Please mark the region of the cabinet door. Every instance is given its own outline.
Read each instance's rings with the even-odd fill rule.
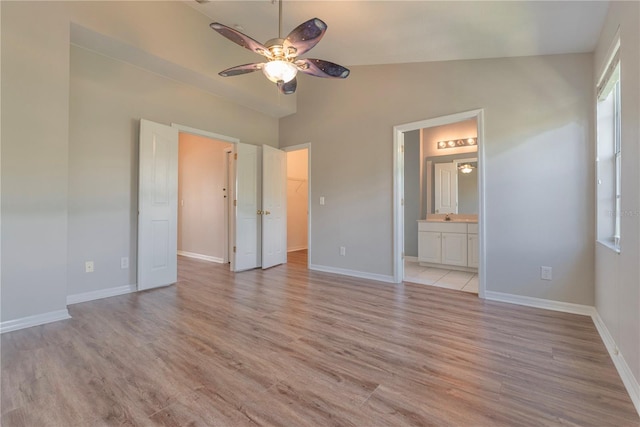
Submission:
[[[442,233],[442,263],[444,264],[460,266],[467,266],[467,234],[457,233]]]
[[[477,234],[468,234],[468,267],[479,267],[479,243]]]
[[[418,258],[420,262],[441,263],[441,232],[418,232]]]

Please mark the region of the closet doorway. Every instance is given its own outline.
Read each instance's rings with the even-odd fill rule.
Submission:
[[[287,155],[287,244],[288,262],[309,266],[310,259],[310,241],[310,143],[284,148]]]

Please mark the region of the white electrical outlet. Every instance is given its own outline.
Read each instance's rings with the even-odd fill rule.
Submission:
[[[319,201],[320,205],[325,205],[325,197],[323,196],[321,196]]]
[[[545,266],[541,266],[540,277],[543,280],[551,281],[552,279],[552,267]]]
[[[129,258],[127,257],[121,257],[121,269],[128,269],[129,267]]]
[[[346,256],[346,247],[342,246],[340,246],[340,255],[342,256]]]
[[[94,262],[92,261],[86,261],[85,264],[85,271],[86,273],[90,273],[94,272]]]

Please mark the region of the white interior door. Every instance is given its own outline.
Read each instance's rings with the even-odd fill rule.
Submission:
[[[139,151],[138,238],[137,287],[141,290],[168,285],[177,282],[177,200],[178,180],[177,176],[178,164],[178,130],[169,126],[141,119],[140,124]]]
[[[286,208],[287,192],[287,160],[285,152],[269,146],[263,145],[262,161],[262,236],[262,268],[264,269],[287,262],[287,212]]]
[[[436,163],[434,168],[435,172],[435,213],[457,213],[457,168],[455,163]]]
[[[234,245],[235,253],[232,265],[232,271],[241,271],[261,267],[261,219],[258,213],[261,203],[261,193],[260,189],[262,184],[262,164],[260,160],[261,148],[253,145],[239,143],[235,144],[235,197],[234,201],[235,207],[235,241]]]

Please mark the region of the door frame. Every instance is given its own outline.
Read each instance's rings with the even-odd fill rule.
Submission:
[[[479,298],[485,298],[486,284],[486,267],[485,192],[485,164],[484,135],[484,109],[472,110],[394,126],[393,131],[393,253],[393,271],[395,283],[402,283],[404,276],[404,197],[404,132],[412,131],[431,127],[445,125],[476,118],[477,123],[478,193],[479,199],[478,224],[479,254],[478,279],[479,279],[478,294]]]
[[[308,209],[307,228],[307,267],[311,266],[312,252],[312,204],[313,196],[312,198],[311,171],[311,153],[312,151],[310,142],[291,146],[280,148],[286,152],[307,149],[307,172],[308,204],[307,211]]]
[[[235,147],[240,141],[238,138],[233,137],[203,130],[171,122],[171,127],[178,129],[178,133],[186,133],[213,139],[230,143]],[[225,234],[227,237],[227,241],[225,245],[226,249],[225,250],[227,256],[224,261],[230,263],[232,269],[234,263],[233,254],[228,252],[228,250],[231,233],[235,225],[235,217],[231,214],[226,222],[225,220]],[[229,188],[227,188],[227,200],[230,200],[230,193]],[[225,170],[226,168],[226,149],[225,151]],[[228,215],[228,213],[225,208],[225,215]],[[234,151],[233,146],[231,151]]]
[[[233,189],[233,180],[231,180],[233,148],[226,148],[224,151],[224,166],[223,166],[225,178],[225,190],[224,213],[224,218],[225,230],[224,234],[225,242],[224,257],[223,262],[231,264],[232,245],[231,241],[232,229],[232,218],[233,216],[231,211],[232,205],[230,202]]]

